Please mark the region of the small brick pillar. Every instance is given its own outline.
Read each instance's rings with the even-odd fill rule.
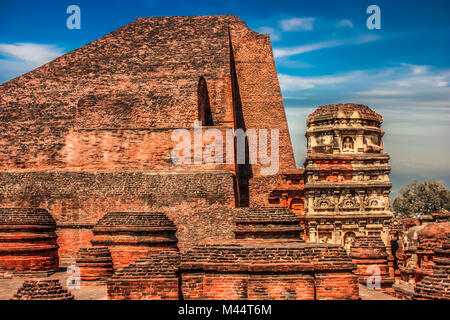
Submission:
[[[22,286],[18,290],[11,300],[74,300],[74,296],[70,292],[63,288],[58,280],[30,280],[24,282]]]
[[[183,298],[189,300],[206,299],[221,300],[225,299],[238,300],[298,300],[331,299],[359,299],[358,292],[358,285],[356,277],[352,272],[356,267],[341,246],[328,244],[315,244],[296,242],[239,242],[225,243],[199,245],[189,250],[182,257],[180,268],[182,294]]]
[[[415,283],[419,283],[424,277],[433,273],[434,262],[433,259],[435,253],[434,249],[437,248],[442,247],[443,243],[448,240],[450,232],[450,223],[446,222],[439,223],[427,223],[422,229],[417,232],[418,237],[417,254],[418,260],[417,265],[414,269]]]
[[[90,247],[80,248],[77,253],[76,262],[77,266],[80,268],[81,284],[82,286],[97,285],[104,285],[108,279],[112,276],[114,272],[112,259],[110,251],[107,247],[96,246],[94,247]]]
[[[114,267],[114,270],[118,270],[133,262],[154,252],[170,250],[178,250],[177,241],[175,234],[177,230],[172,221],[168,219],[164,213],[156,212],[110,212],[100,219],[93,229],[94,236],[91,242],[94,246],[106,246],[110,249]]]
[[[429,299],[450,300],[450,241],[445,242],[441,248],[434,248],[434,266],[432,274],[424,277],[420,282],[416,284],[414,292],[414,298],[421,300]]]
[[[180,259],[180,254],[175,251],[163,251],[165,252],[154,253],[140,259],[118,271],[114,275],[107,283],[108,299],[115,300],[179,300],[179,280],[177,275]]]
[[[55,272],[58,268],[59,264],[57,238],[55,231],[56,227],[55,221],[47,210],[38,208],[0,208],[0,277],[11,278],[17,278],[43,276],[47,276]]]
[[[380,236],[356,236],[350,251],[350,256],[357,265],[356,273],[360,283],[366,285],[369,283],[375,283],[372,281],[379,281],[380,287],[379,289],[387,293],[394,293],[392,286],[395,280],[389,276],[388,255],[385,245]]]
[[[300,226],[300,219],[291,211],[282,207],[251,207],[253,208],[237,209],[238,213],[234,218],[234,222],[235,226],[233,230],[236,239],[256,240],[275,240],[288,239],[298,241],[304,241],[301,237],[302,229]]]

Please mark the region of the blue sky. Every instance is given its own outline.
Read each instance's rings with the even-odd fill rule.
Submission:
[[[413,1],[348,0],[344,1],[282,1],[151,1],[9,1],[1,0],[0,5],[0,84],[59,56],[94,40],[132,21],[137,17],[148,16],[223,14],[235,14],[245,21],[252,30],[270,34],[294,147],[297,164],[301,168],[305,155],[305,117],[319,105],[346,102],[367,104],[384,117],[385,151],[391,154],[393,192],[412,180],[437,179],[450,187],[450,44],[450,1],[443,0]],[[81,8],[81,30],[68,30],[66,26],[66,8],[73,3]],[[370,30],[366,27],[367,7],[374,4],[381,8],[381,30]]]

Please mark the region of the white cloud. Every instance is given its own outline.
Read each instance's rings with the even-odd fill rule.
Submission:
[[[279,25],[282,30],[285,31],[310,31],[314,29],[314,23],[316,19],[316,18],[309,17],[311,18],[299,18],[293,17],[295,18],[285,19],[279,21]]]
[[[422,66],[419,73],[417,66],[406,64],[400,64],[399,66],[386,68],[359,70],[334,74],[306,77],[279,74],[280,84],[284,91],[289,91],[313,89],[321,91],[316,95],[321,95],[330,94],[331,87],[326,87],[333,84],[339,84],[339,90],[343,95],[355,98],[373,101],[380,101],[393,103],[397,106],[424,106],[444,108],[446,107],[450,108],[450,70],[446,69],[434,69],[428,66],[426,68]],[[310,94],[314,94],[315,91],[309,90]]]
[[[423,65],[416,65],[404,63],[400,64],[407,67],[412,71],[412,73],[417,75],[418,74],[422,74],[426,73],[429,69],[429,66]]]
[[[25,61],[42,65],[43,64],[54,59],[59,56],[63,54],[63,50],[53,45],[38,44],[32,43],[0,44],[0,53],[7,56]]]
[[[0,61],[0,67],[2,71],[0,77],[0,81],[5,81],[32,70],[60,56],[64,53],[63,49],[53,45],[30,43],[16,43],[14,44],[0,43],[0,56],[4,56]]]
[[[337,25],[338,28],[348,28],[353,29],[354,27],[354,25],[352,21],[348,19],[344,19],[339,21],[338,21],[336,25]]]
[[[291,47],[279,48],[275,48],[273,51],[275,58],[278,58],[290,56],[297,55],[326,48],[330,48],[335,47],[346,45],[354,45],[367,43],[375,41],[379,39],[379,37],[375,35],[366,35],[358,37],[346,39],[332,40],[326,41],[310,44]]]
[[[311,44],[292,47],[282,48],[275,48],[273,51],[275,59],[276,58],[284,57],[289,56],[301,54],[325,48],[327,48],[339,46],[343,44],[342,41],[336,40],[332,40],[330,41],[319,42],[317,43]]]
[[[271,41],[277,41],[281,39],[279,32],[277,32],[274,28],[266,26],[259,27],[256,31],[260,33],[269,34],[270,36]]]
[[[292,76],[283,74],[279,74],[278,76],[280,83],[281,88],[286,91],[290,91],[310,89],[314,88],[317,86],[321,86],[330,85],[334,84],[347,82],[349,75],[323,76],[310,77]]]

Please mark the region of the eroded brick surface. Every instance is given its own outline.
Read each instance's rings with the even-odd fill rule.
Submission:
[[[96,225],[93,229],[94,236],[91,242],[95,246],[107,246],[110,250],[115,270],[121,269],[131,263],[156,251],[178,250],[177,243],[178,241],[175,235],[177,229],[172,221],[168,219],[164,213],[158,212],[112,212],[106,214]]]
[[[450,300],[450,243],[447,239],[447,242],[443,244],[442,248],[434,248],[435,253],[434,260],[435,265],[432,274],[424,277],[424,279],[417,284],[414,289],[414,297],[417,299],[433,299]]]
[[[180,268],[182,290],[184,299],[358,299],[358,290],[356,277],[352,272],[356,267],[348,256],[343,248],[335,245],[317,244],[307,244],[299,242],[270,243],[266,242],[254,243],[240,243],[236,242],[227,244],[215,244],[197,246],[182,256]]]
[[[0,276],[10,278],[31,276],[32,275],[45,275],[56,271],[58,267],[58,258],[55,229],[57,224],[47,210],[35,208],[0,208]]]
[[[387,293],[393,293],[392,284],[394,283],[394,279],[390,277],[388,265],[388,254],[385,245],[380,236],[357,236],[350,250],[350,256],[357,265],[356,273],[358,277],[359,282],[367,286],[371,285],[375,289],[379,289]]]
[[[106,281],[114,274],[113,262],[110,251],[107,247],[95,246],[91,247],[82,248],[77,252],[76,263],[80,270],[81,285],[101,285],[106,284]]]
[[[72,294],[62,287],[58,280],[28,280],[23,283],[22,288],[19,288],[17,292],[11,300],[72,300],[75,298]]]
[[[114,300],[175,300],[179,299],[179,280],[177,275],[180,259],[180,254],[175,251],[161,251],[161,252],[150,254],[138,260],[118,271],[114,275],[108,282],[108,298]]]

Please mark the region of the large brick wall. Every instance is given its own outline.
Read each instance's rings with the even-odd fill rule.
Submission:
[[[155,252],[166,251],[178,251],[177,243],[178,241],[175,235],[177,230],[174,224],[164,213],[158,212],[110,212],[103,216],[93,228],[94,236],[91,241],[94,246],[101,245],[107,246],[110,249],[115,271],[120,269],[139,259]]]
[[[176,128],[127,128],[71,129],[65,137],[63,147],[53,154],[51,158],[37,157],[27,162],[27,169],[51,170],[56,166],[60,170],[129,170],[177,170],[182,168],[187,169],[226,169],[232,172],[235,165],[226,163],[227,155],[227,132],[232,128],[215,126],[201,129],[203,137],[201,144],[203,154],[207,153],[207,148],[213,140],[205,135],[205,130],[214,129],[221,133],[213,142],[218,146],[222,145],[222,149],[218,148],[213,155],[220,155],[218,163],[207,163],[204,155],[201,164],[194,163],[194,128],[189,128],[188,132],[191,138],[190,156],[190,163],[174,163],[172,156],[173,149],[180,143],[181,139],[177,134],[172,137]],[[4,167],[13,166],[17,158],[5,160]],[[24,169],[17,169],[21,171],[27,171]],[[231,152],[235,151],[230,147]]]
[[[0,134],[0,170],[105,169],[109,170],[138,169],[164,170],[174,168],[169,155],[173,143],[169,139],[171,131],[176,128],[190,128],[195,120],[202,119],[207,104],[209,125],[249,129],[280,129],[280,169],[295,168],[295,164],[269,37],[252,31],[237,16],[221,16],[141,18],[45,65],[0,86],[0,125],[3,129]],[[273,179],[252,181],[260,176],[260,165],[222,166],[237,174],[237,198],[239,204],[260,203],[260,191],[269,189]]]
[[[193,121],[199,119],[198,92],[200,78],[205,79],[208,97],[213,125],[269,129],[276,128],[281,130],[281,167],[295,167],[292,149],[272,52],[269,37],[252,31],[238,17],[231,16],[218,16],[141,18],[53,61],[31,72],[0,85],[0,122],[3,129],[0,138],[3,147],[0,153],[1,170],[67,166],[59,156],[65,146],[73,128],[163,128],[192,127]],[[238,93],[232,95],[233,85]],[[240,111],[236,109],[237,103],[238,99]]]
[[[201,75],[206,79],[214,124],[232,124],[229,45],[228,28],[230,23],[245,24],[235,16],[205,16],[191,17],[139,18],[128,25],[114,31],[31,72],[0,85],[0,122],[3,129],[0,138],[3,147],[0,156],[2,170],[17,168],[30,168],[38,161],[61,167],[61,162],[53,158],[64,146],[66,136],[71,128],[190,127],[198,117],[197,102],[197,88]]]

